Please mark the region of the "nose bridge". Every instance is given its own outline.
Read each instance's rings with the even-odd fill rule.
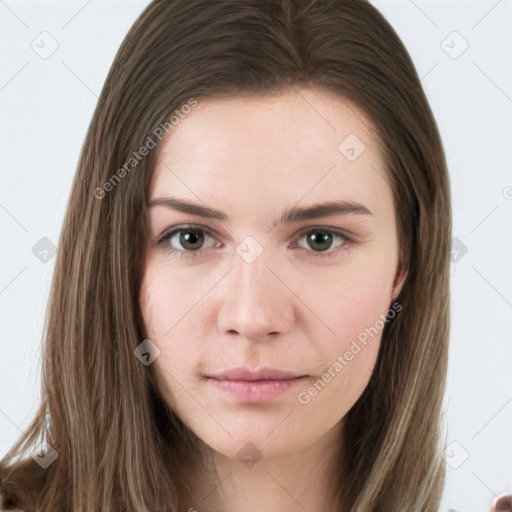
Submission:
[[[254,339],[261,338],[271,333],[283,332],[289,329],[293,321],[293,295],[278,277],[279,273],[278,258],[273,256],[271,248],[264,248],[251,237],[248,237],[236,247],[236,254],[233,254],[233,267],[227,276],[228,280],[225,287],[219,312],[219,329],[221,333],[231,332],[235,331],[244,337]]]

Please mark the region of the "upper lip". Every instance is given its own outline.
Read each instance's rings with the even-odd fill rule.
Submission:
[[[219,380],[259,381],[264,380],[290,380],[305,376],[299,372],[287,370],[264,367],[256,369],[252,369],[245,367],[238,367],[227,369],[215,374],[209,375],[207,377]]]

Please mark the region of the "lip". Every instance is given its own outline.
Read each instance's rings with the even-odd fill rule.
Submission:
[[[206,376],[208,384],[228,398],[236,402],[255,403],[260,403],[270,401],[286,394],[310,376],[297,372],[288,370],[269,368],[252,369],[243,367],[238,367],[225,370],[210,376]]]
[[[248,381],[277,380],[291,380],[296,378],[305,376],[303,373],[283,369],[279,369],[267,367],[263,367],[256,369],[252,369],[245,367],[234,367],[222,371],[206,377],[221,380]]]

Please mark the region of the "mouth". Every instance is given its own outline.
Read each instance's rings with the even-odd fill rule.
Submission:
[[[245,381],[249,382],[262,381],[292,380],[306,375],[299,372],[289,370],[264,367],[257,369],[252,369],[245,367],[237,367],[235,368],[230,368],[211,375],[207,375],[208,378],[213,378],[219,380]]]
[[[289,392],[300,383],[303,382],[311,376],[294,371],[270,368],[262,368],[255,370],[243,367],[238,367],[225,370],[215,374],[206,376],[207,382],[216,392],[220,392],[225,397],[232,401],[250,403],[258,403],[270,401],[279,397]]]

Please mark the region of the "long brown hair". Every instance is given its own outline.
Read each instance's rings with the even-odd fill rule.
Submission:
[[[0,466],[3,489],[27,509],[84,512],[188,510],[190,503],[188,484],[179,475],[197,451],[197,440],[162,400],[150,369],[134,357],[134,350],[145,337],[138,299],[148,221],[146,203],[156,152],[150,149],[149,138],[158,145],[160,133],[172,128],[171,115],[178,116],[203,98],[243,94],[266,95],[297,87],[321,87],[353,102],[371,118],[386,161],[388,178],[393,189],[400,246],[408,267],[407,278],[398,299],[403,308],[398,317],[385,326],[375,370],[365,391],[345,417],[343,458],[333,488],[350,512],[411,511],[438,512],[446,475],[442,455],[442,403],[445,387],[449,332],[449,271],[451,236],[450,190],[445,157],[437,127],[410,56],[392,27],[366,0],[155,0],[145,9],[127,34],[110,69],[83,145],[60,238],[44,333],[41,408],[26,432],[4,458]],[[59,456],[45,470],[28,454],[45,440]]]

